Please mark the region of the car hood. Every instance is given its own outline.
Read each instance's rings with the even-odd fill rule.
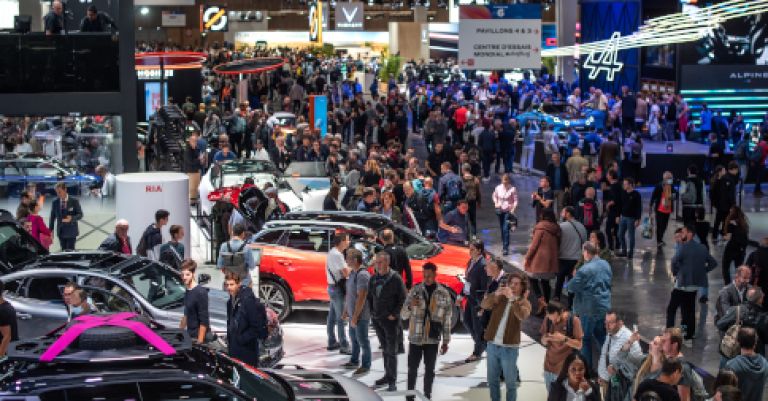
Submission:
[[[327,398],[339,401],[343,400],[358,401],[380,401],[383,399],[367,386],[356,380],[337,374],[296,369],[296,370],[283,369],[279,370],[266,370],[277,375],[288,383],[292,387],[296,401],[305,401],[316,400],[322,398]]]
[[[468,248],[454,245],[442,244],[442,251],[432,257],[427,259],[441,268],[439,271],[441,275],[448,275],[453,276],[465,274],[467,262],[470,257]]]

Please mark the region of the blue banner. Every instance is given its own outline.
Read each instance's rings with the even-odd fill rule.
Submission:
[[[326,136],[327,133],[328,121],[327,117],[328,113],[328,103],[327,96],[316,96],[314,99],[314,127],[321,129],[321,138]]]

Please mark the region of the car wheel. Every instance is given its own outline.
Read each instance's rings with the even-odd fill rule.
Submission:
[[[259,296],[264,305],[278,314],[279,320],[282,321],[291,313],[291,300],[287,290],[284,286],[274,281],[264,280],[259,283]]]

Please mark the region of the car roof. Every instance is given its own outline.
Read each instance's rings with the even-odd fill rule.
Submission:
[[[168,268],[164,265],[139,256],[128,255],[107,251],[76,251],[70,252],[55,253],[39,257],[38,259],[23,266],[21,270],[25,271],[46,268],[61,268],[85,271],[95,271],[115,275],[119,275],[124,271],[130,269],[134,269],[152,264],[156,264],[161,267]]]
[[[392,225],[391,220],[384,216],[376,213],[353,211],[299,211],[295,212],[290,212],[285,215],[279,220],[272,220],[267,224],[292,224],[287,222],[304,221],[317,221],[330,222],[338,224],[355,224],[369,228],[377,231]]]

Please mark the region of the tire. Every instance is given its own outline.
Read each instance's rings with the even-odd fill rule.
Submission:
[[[287,289],[281,284],[272,280],[261,280],[259,284],[259,299],[269,308],[278,314],[279,319],[281,322],[289,316],[291,312],[292,301]]]
[[[137,336],[132,330],[125,328],[113,326],[101,326],[92,328],[83,333],[79,336],[77,345],[79,349],[86,350],[95,350],[95,351],[126,348],[137,346]]]

